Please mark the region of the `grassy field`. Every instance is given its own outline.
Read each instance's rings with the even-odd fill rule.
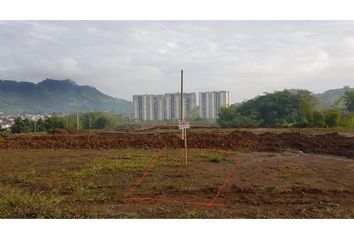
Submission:
[[[190,150],[189,165],[184,165],[183,150],[169,149],[161,156],[148,174],[130,196],[141,197],[173,199],[182,202],[210,202],[218,191],[231,169],[239,161],[235,173],[215,203],[226,205],[213,207],[155,201],[125,200],[124,196],[141,176],[159,150],[155,149],[127,149],[114,150],[0,150],[0,218],[7,218],[354,218],[354,179],[354,163],[352,159],[327,155],[305,154],[298,152],[267,153],[263,152],[212,152],[204,150]]]

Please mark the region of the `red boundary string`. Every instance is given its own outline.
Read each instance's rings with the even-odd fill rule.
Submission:
[[[215,204],[214,203],[226,186],[236,170],[237,167],[240,161],[239,159],[235,165],[234,165],[232,169],[229,173],[221,187],[220,187],[218,191],[214,197],[211,202],[211,204]]]
[[[141,178],[134,184],[124,196],[124,198],[127,198],[135,189],[138,185],[140,185],[143,180],[147,174],[151,169],[153,166],[158,160],[161,156],[166,150],[165,148],[164,148],[160,150],[152,160],[145,171]]]
[[[232,169],[228,174],[226,178],[223,183],[218,190],[218,191],[211,201],[212,202],[200,202],[180,201],[171,199],[148,197],[129,197],[134,191],[141,183],[144,179],[148,173],[165,152],[167,148],[162,148],[156,155],[152,160],[146,169],[143,174],[136,182],[128,191],[124,196],[125,201],[126,200],[130,200],[149,201],[158,201],[178,204],[193,205],[212,207],[213,206],[224,206],[224,204],[220,204],[216,203],[215,202],[225,188],[231,178],[236,170],[237,167],[240,162],[240,160],[239,159],[235,165],[234,165]],[[219,150],[215,149],[193,148],[189,150],[198,150],[215,151],[219,151],[230,152],[232,151]]]
[[[191,205],[208,206],[208,207],[213,206],[223,206],[224,204],[213,203],[205,202],[195,202],[185,201],[181,201],[170,199],[159,198],[147,197],[128,197],[127,200],[133,200],[150,201],[158,201],[171,203],[180,204]]]

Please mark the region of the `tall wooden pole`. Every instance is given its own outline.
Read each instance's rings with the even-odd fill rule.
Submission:
[[[79,116],[78,109],[78,105],[76,102],[76,117],[77,125],[76,123],[77,127],[77,130],[79,130]]]
[[[184,121],[183,110],[183,70],[181,70],[181,88],[180,103],[180,121],[182,122]],[[184,139],[184,129],[182,129],[182,135],[181,137],[183,141]]]
[[[183,103],[184,105],[183,98],[183,70],[181,70],[181,88],[180,105],[180,110],[181,122],[184,122],[185,118],[184,120]],[[188,165],[188,159],[187,142],[187,129],[182,129],[182,140],[184,140],[185,150],[185,165]]]

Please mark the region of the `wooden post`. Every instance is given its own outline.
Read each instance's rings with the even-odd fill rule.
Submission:
[[[184,122],[185,118],[184,120],[183,103],[183,70],[181,70],[181,87],[180,104],[180,116],[181,122]],[[188,159],[187,142],[187,129],[184,129],[183,127],[181,135],[182,136],[182,140],[184,140],[185,150],[185,165],[188,165]]]
[[[184,121],[183,108],[183,70],[181,70],[181,87],[180,102],[180,121],[182,122]],[[184,129],[182,129],[182,133],[181,137],[183,141],[184,139]]]
[[[77,124],[76,122],[77,128],[78,131],[79,129],[79,120],[78,105],[76,101],[76,120]]]
[[[185,136],[184,140],[185,144],[185,165],[188,165],[188,158],[187,143],[187,129],[184,129]]]

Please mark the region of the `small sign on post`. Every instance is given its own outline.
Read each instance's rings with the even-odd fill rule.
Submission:
[[[190,128],[190,122],[182,121],[184,122],[179,122],[178,125],[179,129],[186,129]]]
[[[184,140],[185,150],[185,164],[188,165],[188,160],[187,143],[187,129],[190,128],[190,122],[184,121],[182,121],[178,123],[178,127],[181,131],[182,129],[182,140]]]

